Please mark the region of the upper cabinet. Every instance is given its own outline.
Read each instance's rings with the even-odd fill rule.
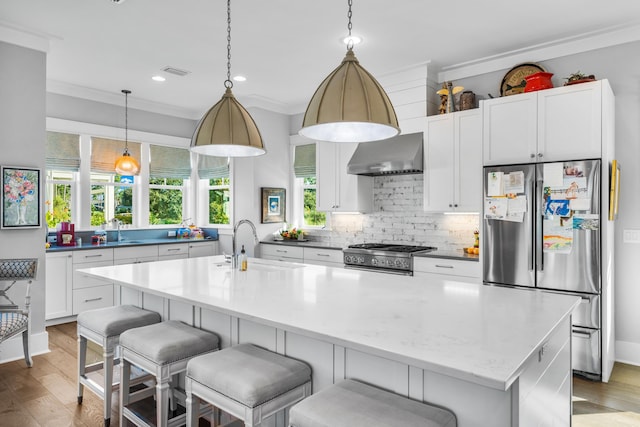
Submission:
[[[480,110],[475,109],[454,113],[428,117],[425,135],[424,160],[424,210],[428,212],[481,212],[482,177],[482,122]]]
[[[484,165],[561,161],[577,159],[600,158],[602,154],[601,148],[602,134],[602,90],[610,90],[607,80],[578,84],[482,101],[480,106],[483,111],[483,127]]]
[[[359,212],[364,213],[372,211],[373,205],[373,177],[347,174],[347,165],[359,143],[341,143],[319,142],[316,145],[316,172],[317,182],[316,207],[317,211],[341,212]]]

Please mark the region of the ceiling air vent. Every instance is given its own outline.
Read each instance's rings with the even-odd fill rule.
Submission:
[[[183,77],[191,73],[190,71],[183,70],[173,67],[167,66],[162,69],[162,71],[175,75]]]

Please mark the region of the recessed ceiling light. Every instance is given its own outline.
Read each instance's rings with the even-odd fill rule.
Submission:
[[[152,77],[152,81],[153,80],[157,82],[162,82],[166,81],[166,78],[162,76],[158,75],[156,75]]]
[[[233,77],[233,80],[239,82],[243,82],[247,80],[246,76],[238,75]]]
[[[341,39],[341,40],[343,43],[348,45],[351,40],[354,46],[359,44],[363,41],[362,37],[355,35],[350,35],[352,36],[347,36]]]

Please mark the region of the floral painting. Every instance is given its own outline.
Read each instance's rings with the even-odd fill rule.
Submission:
[[[2,211],[2,228],[25,228],[40,227],[40,192],[39,188],[40,174],[40,169],[6,167],[2,167],[2,186],[3,190]]]

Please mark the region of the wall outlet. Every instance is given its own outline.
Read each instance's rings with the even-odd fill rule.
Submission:
[[[634,229],[627,229],[623,230],[623,243],[636,243],[636,244],[640,243],[640,230]]]
[[[176,237],[176,231],[168,231],[167,235],[169,236],[167,237]]]

